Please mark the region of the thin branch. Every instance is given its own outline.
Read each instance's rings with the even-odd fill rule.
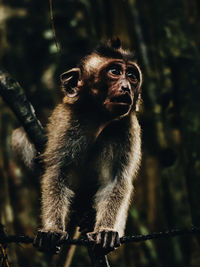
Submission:
[[[121,244],[125,243],[134,242],[140,242],[154,239],[163,238],[169,238],[177,236],[186,235],[192,235],[199,234],[200,232],[200,227],[190,227],[192,228],[175,229],[158,232],[156,232],[144,235],[139,235],[125,236],[121,238],[120,239]]]
[[[189,228],[179,229],[165,230],[167,231],[156,232],[144,235],[137,235],[125,236],[120,238],[120,242],[121,244],[133,242],[140,242],[154,239],[163,238],[169,238],[177,236],[186,235],[192,235],[199,234],[200,232],[200,227],[193,227]],[[24,243],[28,244],[33,242],[33,238],[30,237],[25,235],[7,235],[5,234],[3,225],[0,224],[0,244],[17,243]],[[89,243],[88,239],[83,238],[81,239],[68,239],[64,240],[59,244],[61,245],[65,243],[65,244],[76,245],[89,246],[90,242]]]
[[[56,44],[57,52],[59,52],[60,48],[59,50],[59,46],[57,40],[55,26],[54,22],[53,9],[53,5],[52,0],[49,0],[50,15],[50,17],[52,29],[53,34],[55,43]]]

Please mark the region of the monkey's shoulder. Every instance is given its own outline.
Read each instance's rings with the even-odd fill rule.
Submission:
[[[50,117],[49,116],[49,121],[47,125],[47,130],[48,134],[54,133],[56,136],[59,131],[59,135],[66,131],[70,125],[69,126],[70,117],[71,119],[71,114],[70,109],[67,108],[65,104],[58,104],[53,111]]]
[[[120,143],[127,142],[127,139],[131,139],[132,137],[137,136],[140,138],[140,126],[138,122],[137,118],[135,114],[131,114],[131,115],[118,120],[115,120],[108,124],[102,132],[100,136],[100,140],[102,138],[106,142],[112,142],[110,143],[117,142],[118,144]]]
[[[57,105],[53,111],[51,115],[49,120],[52,121],[58,119],[62,120],[63,119],[65,120],[71,117],[71,112],[67,105],[63,103],[61,103]]]

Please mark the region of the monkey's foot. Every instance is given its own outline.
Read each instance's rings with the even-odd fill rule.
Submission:
[[[58,254],[60,251],[60,244],[65,240],[68,238],[68,234],[69,233],[60,231],[61,232],[51,231],[45,231],[39,230],[35,238],[34,237],[33,246],[35,247],[40,251],[45,252],[51,254]]]
[[[94,251],[97,255],[105,255],[112,251],[118,247],[120,246],[120,240],[118,232],[110,230],[104,229],[106,230],[101,230],[97,232],[91,232],[87,233],[88,240],[91,242],[91,246]]]

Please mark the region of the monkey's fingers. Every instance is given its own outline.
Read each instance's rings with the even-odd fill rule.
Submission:
[[[67,239],[68,235],[66,232],[61,232],[47,231],[43,231],[39,230],[33,242],[33,246],[34,246],[40,251],[41,251],[52,254],[58,254],[60,250],[60,243]]]
[[[33,245],[40,251],[53,254],[57,253],[58,249],[57,250],[56,246],[53,235],[52,236],[51,232],[45,231],[38,231],[38,232],[34,240]]]
[[[33,246],[39,249],[41,246],[42,248],[42,239],[43,241],[42,236],[42,232],[40,231],[39,230],[36,236],[33,241]]]
[[[120,246],[120,240],[118,232],[109,230],[104,230],[97,232],[93,232],[87,233],[88,240],[90,241],[95,252],[100,255],[105,254],[107,254],[112,251],[116,248]]]
[[[112,231],[114,232],[109,232],[111,241],[110,244],[110,246],[116,248],[120,246],[121,245],[119,236],[118,232]]]
[[[100,237],[102,249],[104,249],[107,253],[111,251],[120,246],[120,241],[118,232],[114,231],[109,231],[107,230],[100,233],[101,235],[101,239]]]
[[[95,232],[90,232],[86,234],[89,241],[92,242],[96,242],[96,237],[97,233]]]
[[[49,248],[51,253],[54,254],[58,254],[60,250],[60,246],[58,246],[58,245],[61,235],[60,233],[55,233],[49,232],[48,235]]]
[[[40,251],[46,251],[46,252],[51,249],[50,248],[47,244],[48,244],[48,239],[47,232],[39,231],[38,232],[33,242],[33,246],[37,248]]]

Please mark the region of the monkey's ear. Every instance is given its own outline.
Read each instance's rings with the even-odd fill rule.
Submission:
[[[81,73],[79,68],[74,68],[60,75],[60,78],[62,85],[63,90],[66,95],[67,93],[67,96],[72,97],[76,96],[78,93],[78,89],[77,87],[80,76]]]
[[[138,98],[135,105],[135,111],[138,112],[139,112],[141,104],[142,104],[141,93],[138,95]]]

